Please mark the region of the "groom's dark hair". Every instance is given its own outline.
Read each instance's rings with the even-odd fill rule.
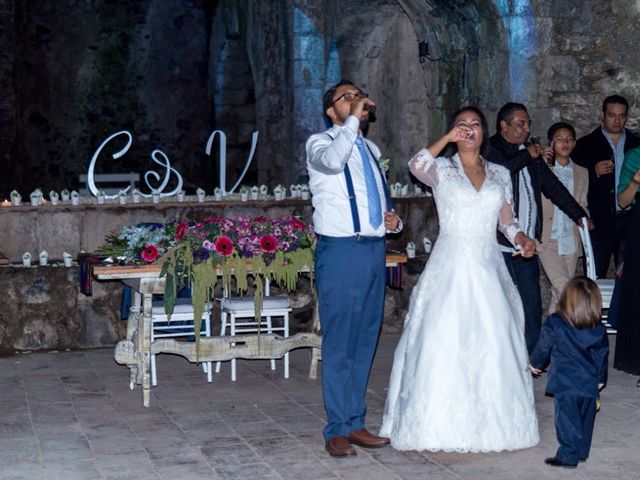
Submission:
[[[350,85],[354,87],[359,91],[362,90],[350,80],[346,79],[341,79],[339,82],[329,88],[323,95],[323,112],[325,112],[335,103],[333,97],[336,91],[340,86],[345,85]]]
[[[489,137],[488,126],[486,118],[482,111],[477,106],[465,106],[452,114],[449,118],[446,131],[449,132],[455,125],[457,117],[463,112],[470,111],[479,116],[483,133],[482,134],[482,143],[480,149],[480,154],[485,158],[488,147],[488,141]],[[451,158],[459,151],[456,143],[449,143],[445,148],[442,155],[447,158]]]

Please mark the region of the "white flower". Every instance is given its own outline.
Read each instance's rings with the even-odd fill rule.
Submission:
[[[390,167],[391,159],[389,158],[384,158],[386,159],[380,158],[379,157],[378,162],[380,167],[382,171],[386,173],[389,169]]]

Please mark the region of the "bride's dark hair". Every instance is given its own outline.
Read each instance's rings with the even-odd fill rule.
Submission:
[[[486,118],[481,110],[475,106],[465,106],[452,114],[449,118],[446,131],[449,132],[455,125],[457,117],[464,112],[470,111],[474,113],[479,117],[483,133],[482,143],[480,147],[480,154],[484,157],[486,156],[486,152],[488,148],[488,136],[489,138],[488,126]],[[447,158],[452,158],[458,151],[458,147],[456,143],[449,143],[445,148],[442,155]]]

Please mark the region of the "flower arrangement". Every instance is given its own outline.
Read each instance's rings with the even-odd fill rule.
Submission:
[[[205,304],[212,299],[218,276],[217,271],[222,270],[222,281],[225,288],[230,292],[231,276],[235,278],[237,292],[244,293],[248,288],[248,267],[254,279],[254,293],[256,318],[262,307],[265,278],[269,279],[290,290],[294,290],[300,270],[313,268],[313,247],[315,240],[312,227],[295,217],[290,216],[277,219],[262,217],[251,218],[240,216],[232,218],[207,218],[200,221],[165,224],[144,224],[125,228],[106,237],[107,245],[98,250],[99,254],[113,256],[126,263],[162,263],[161,276],[166,278],[164,303],[167,315],[173,313],[177,290],[190,284],[195,318],[200,318]],[[199,340],[199,325],[196,321],[196,340]]]
[[[256,318],[262,307],[265,277],[270,279],[290,290],[294,289],[300,271],[304,268],[313,269],[313,248],[315,239],[312,228],[293,216],[276,219],[261,217],[251,218],[240,216],[235,218],[208,218],[198,222],[178,223],[175,229],[175,248],[170,249],[164,257],[161,276],[166,277],[165,298],[165,311],[171,315],[175,302],[176,291],[187,284],[191,285],[195,318],[199,318],[206,302],[211,300],[218,276],[216,270],[221,268],[223,285],[229,290],[232,272],[236,280],[236,290],[243,294],[247,289],[247,263],[249,263],[254,281],[254,293]]]
[[[209,218],[196,222],[180,222],[175,227],[175,243],[179,248],[187,244],[191,247],[194,263],[201,263],[211,257],[218,264],[223,263],[229,257],[234,255],[248,259],[258,256],[279,252],[286,253],[302,248],[310,248],[313,237],[312,229],[296,217],[286,217],[279,219],[264,217],[249,218],[242,216],[232,218]]]
[[[107,245],[101,247],[97,250],[99,254],[114,257],[124,263],[153,263],[170,248],[175,247],[175,227],[173,224],[145,223],[130,227],[124,227],[120,232],[108,234],[106,238]]]

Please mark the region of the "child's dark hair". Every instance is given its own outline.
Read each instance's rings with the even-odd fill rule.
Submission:
[[[595,328],[601,321],[602,298],[597,284],[592,280],[583,276],[578,276],[571,279],[567,284],[563,290],[556,308],[556,312],[578,329],[589,328]]]
[[[575,129],[571,124],[564,122],[557,122],[551,126],[548,130],[547,134],[547,138],[549,141],[553,140],[553,137],[558,130],[562,129],[566,129],[570,131],[574,139],[576,139],[576,133]]]

